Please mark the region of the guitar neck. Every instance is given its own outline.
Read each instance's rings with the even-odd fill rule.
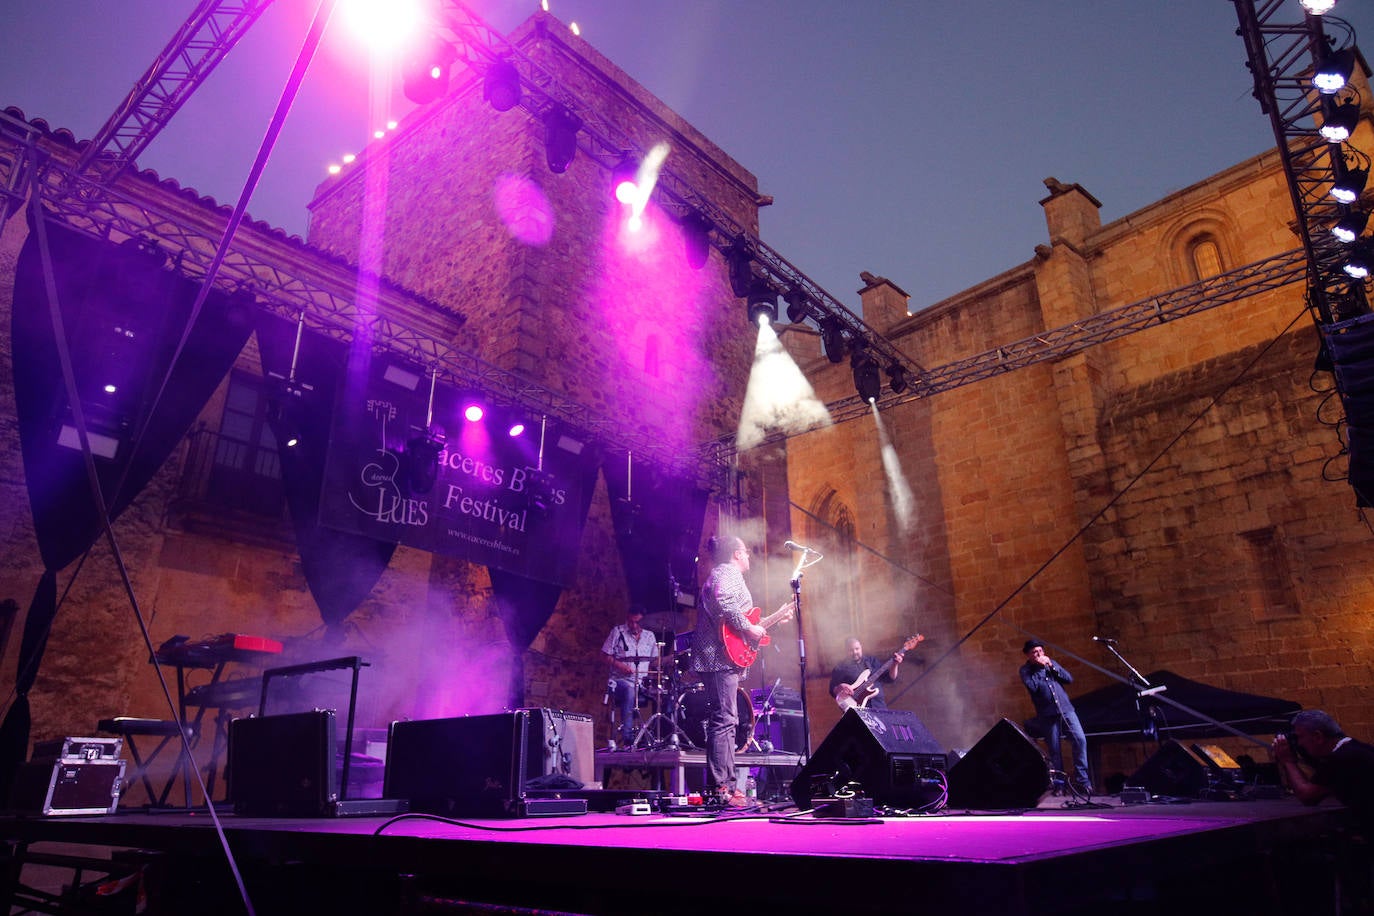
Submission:
[[[775,612],[767,617],[760,620],[758,625],[767,629],[779,622],[792,611],[792,607],[784,607]]]

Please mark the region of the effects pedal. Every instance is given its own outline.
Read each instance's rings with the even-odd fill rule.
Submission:
[[[616,815],[639,816],[653,815],[654,811],[650,803],[644,799],[634,799],[629,802],[624,804],[618,805],[615,810]]]
[[[874,818],[874,801],[870,798],[859,796],[846,796],[834,798],[812,798],[813,816],[819,818]]]

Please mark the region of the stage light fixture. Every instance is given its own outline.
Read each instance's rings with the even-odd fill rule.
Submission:
[[[881,374],[877,363],[864,347],[856,341],[850,355],[850,360],[856,391],[864,402],[873,403],[881,396]]]
[[[736,239],[725,253],[727,264],[730,284],[734,296],[743,298],[749,295],[753,287],[755,278],[752,268],[752,254],[747,244],[742,239]]]
[[[1335,5],[1336,0],[1300,0],[1300,4],[1307,13],[1316,16],[1321,16],[1333,9]]]
[[[437,480],[439,465],[439,456],[445,448],[445,436],[441,430],[432,429],[407,441],[402,459],[405,487],[411,495],[423,495],[429,493]]]
[[[611,185],[614,197],[622,204],[633,204],[638,194],[637,180],[640,163],[636,157],[626,155],[612,168]]]
[[[691,269],[699,270],[708,262],[710,250],[710,221],[702,214],[693,208],[683,216],[681,222],[686,260]]]
[[[582,119],[561,105],[551,108],[543,117],[545,132],[546,162],[550,171],[559,174],[565,173],[575,158],[577,147],[577,134],[583,125]]]
[[[887,367],[886,371],[889,378],[889,386],[894,394],[902,394],[908,389],[909,383],[905,369],[899,362],[894,362]]]
[[[830,316],[821,320],[819,324],[823,349],[830,362],[836,364],[842,362],[847,353],[847,344],[842,321],[834,316]]]
[[[1352,204],[1358,200],[1364,189],[1368,178],[1368,168],[1362,168],[1350,169],[1342,164],[1336,168],[1336,174],[1331,191],[1331,196],[1341,203]]]
[[[402,68],[403,92],[408,99],[420,105],[428,104],[443,96],[447,91],[452,63],[457,59],[453,46],[432,35],[422,43],[418,51],[404,62]]]
[[[526,426],[522,421],[517,421],[512,423],[508,430],[508,435],[512,438],[519,437],[525,432]]]
[[[463,414],[466,420],[473,423],[481,421],[484,415],[484,411],[481,405],[477,404],[470,404],[464,408]]]
[[[1332,227],[1332,233],[1342,242],[1351,243],[1357,240],[1362,234],[1367,225],[1369,217],[1369,213],[1356,211],[1347,214]]]
[[[509,111],[521,102],[521,86],[518,72],[510,60],[500,59],[489,66],[483,78],[483,97],[497,112]]]
[[[1345,87],[1353,71],[1355,57],[1353,48],[1347,48],[1335,51],[1330,51],[1319,59],[1312,78],[1312,84],[1320,93],[1328,95],[1338,92]]]
[[[1358,123],[1360,112],[1359,105],[1351,99],[1339,104],[1323,99],[1323,121],[1319,129],[1320,134],[1329,142],[1338,143],[1345,141],[1350,137]]]
[[[1343,268],[1344,272],[1352,278],[1363,281],[1369,277],[1371,264],[1371,246],[1367,241],[1355,245],[1349,253]]]
[[[753,286],[747,298],[747,311],[750,324],[760,325],[765,317],[769,324],[775,323],[778,315],[776,290],[767,281],[759,280]]]
[[[807,307],[808,299],[805,293],[798,289],[793,288],[784,293],[784,299],[787,303],[786,314],[789,322],[796,324],[801,323],[810,315]]]

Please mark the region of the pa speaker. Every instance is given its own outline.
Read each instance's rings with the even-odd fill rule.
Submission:
[[[1017,726],[1004,717],[961,758],[950,769],[948,775],[949,807],[981,810],[1034,807],[1050,785],[1049,765],[1036,744]]]
[[[1162,743],[1158,751],[1147,760],[1127,781],[1127,785],[1145,787],[1151,794],[1190,798],[1198,797],[1208,786],[1208,763],[1202,757],[1173,739],[1168,739]]]
[[[900,710],[849,709],[812,755],[791,785],[791,796],[800,809],[809,809],[813,798],[830,796],[852,784],[877,804],[894,807],[924,807],[940,797],[940,779],[933,771],[944,772],[946,759],[941,747],[914,713]]]

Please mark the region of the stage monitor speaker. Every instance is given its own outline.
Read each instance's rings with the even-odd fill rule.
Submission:
[[[934,771],[944,772],[947,756],[914,712],[899,710],[874,710],[855,708],[847,711],[815,751],[791,785],[791,796],[800,809],[809,809],[813,798],[831,797],[853,784],[876,804],[891,807],[922,808],[937,800],[941,793],[940,780]]]
[[[1168,739],[1161,743],[1159,750],[1146,761],[1127,781],[1126,785],[1145,787],[1151,794],[1186,798],[1198,798],[1208,786],[1208,762],[1196,753],[1173,739]]]
[[[595,770],[592,719],[585,715],[535,708],[506,713],[426,720],[392,722],[390,729],[383,792],[389,798],[409,799],[412,811],[452,816],[503,817],[534,813],[526,802],[529,793],[558,788],[575,789],[590,787]]]
[[[1011,721],[1003,718],[948,770],[949,807],[985,810],[1034,807],[1050,785],[1049,765],[1036,743]]]
[[[250,816],[313,817],[326,816],[339,795],[336,762],[336,717],[333,710],[314,710],[306,712],[236,719],[230,722],[228,733],[228,795],[236,814]]]

